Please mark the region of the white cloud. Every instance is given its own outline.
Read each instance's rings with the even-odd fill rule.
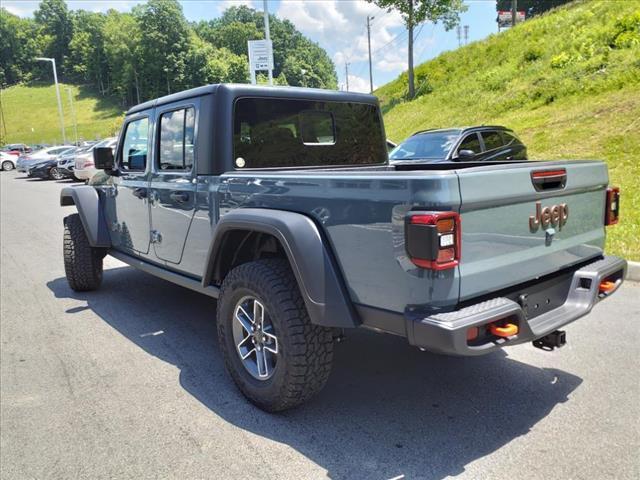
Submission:
[[[231,7],[238,6],[246,6],[258,10],[262,11],[263,4],[257,0],[217,0],[215,3],[216,9],[221,13],[227,9]],[[211,4],[211,0],[195,0],[205,4]],[[191,1],[195,1],[193,0],[188,0]]]
[[[282,0],[276,13],[279,17],[288,19],[302,32],[325,48],[333,58],[340,77],[344,79],[343,71],[345,62],[349,62],[355,73],[354,85],[358,83],[359,75],[367,70],[368,54],[368,43],[366,25],[367,16],[374,17],[371,23],[371,47],[374,65],[381,71],[401,70],[406,68],[407,49],[406,44],[406,35],[400,14],[395,11],[388,12],[371,3],[360,0],[326,0],[318,1]]]
[[[349,74],[349,91],[354,92],[366,93],[370,93],[370,85],[369,80],[361,77]],[[378,87],[374,82],[374,90]],[[346,85],[343,85],[344,89],[346,89]]]

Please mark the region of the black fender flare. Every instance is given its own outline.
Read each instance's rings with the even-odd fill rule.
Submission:
[[[105,216],[100,204],[100,197],[95,187],[83,185],[74,187],[65,187],[61,190],[60,197],[60,206],[66,206],[75,205],[78,212],[90,245],[99,248],[107,248],[111,247],[111,242]]]
[[[212,280],[214,269],[225,234],[234,230],[246,230],[270,234],[277,238],[286,254],[298,284],[312,323],[328,327],[348,328],[357,326],[361,323],[350,300],[339,268],[322,235],[315,223],[305,215],[287,211],[256,208],[241,208],[233,211],[223,216],[216,226],[207,256],[203,278],[203,287],[209,286]]]

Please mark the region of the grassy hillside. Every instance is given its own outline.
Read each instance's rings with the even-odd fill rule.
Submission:
[[[28,143],[44,143],[53,144],[62,142],[62,137],[54,85],[18,85],[2,90],[1,95],[2,107],[6,131],[6,138],[2,130],[2,136],[5,143],[19,142]],[[82,86],[60,84],[60,90],[66,129],[67,141],[75,141],[74,120],[71,109],[67,88],[71,89],[75,114],[77,119],[78,139],[90,140],[110,135],[119,128],[123,110],[109,98],[102,97],[94,91]]]
[[[579,1],[526,22],[513,29],[440,56],[415,68],[419,97],[410,102],[404,101],[407,89],[406,73],[376,91],[385,111],[385,124],[389,138],[399,142],[419,129],[478,124],[503,124],[516,130],[527,145],[532,159],[604,159],[608,162],[611,182],[622,188],[622,224],[609,229],[608,252],[640,261],[640,0],[622,1]]]

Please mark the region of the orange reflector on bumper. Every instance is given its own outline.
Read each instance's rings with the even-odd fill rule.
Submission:
[[[616,286],[616,282],[610,281],[602,281],[599,286],[599,293],[609,293],[614,290]]]
[[[514,324],[509,323],[501,326],[499,326],[496,324],[491,324],[489,326],[491,334],[500,337],[509,337],[518,334],[518,326]]]

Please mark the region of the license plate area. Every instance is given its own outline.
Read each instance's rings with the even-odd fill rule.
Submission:
[[[573,276],[573,272],[567,272],[552,278],[534,283],[505,295],[508,298],[519,303],[527,319],[531,319],[555,309],[563,305],[567,299],[571,285]]]

